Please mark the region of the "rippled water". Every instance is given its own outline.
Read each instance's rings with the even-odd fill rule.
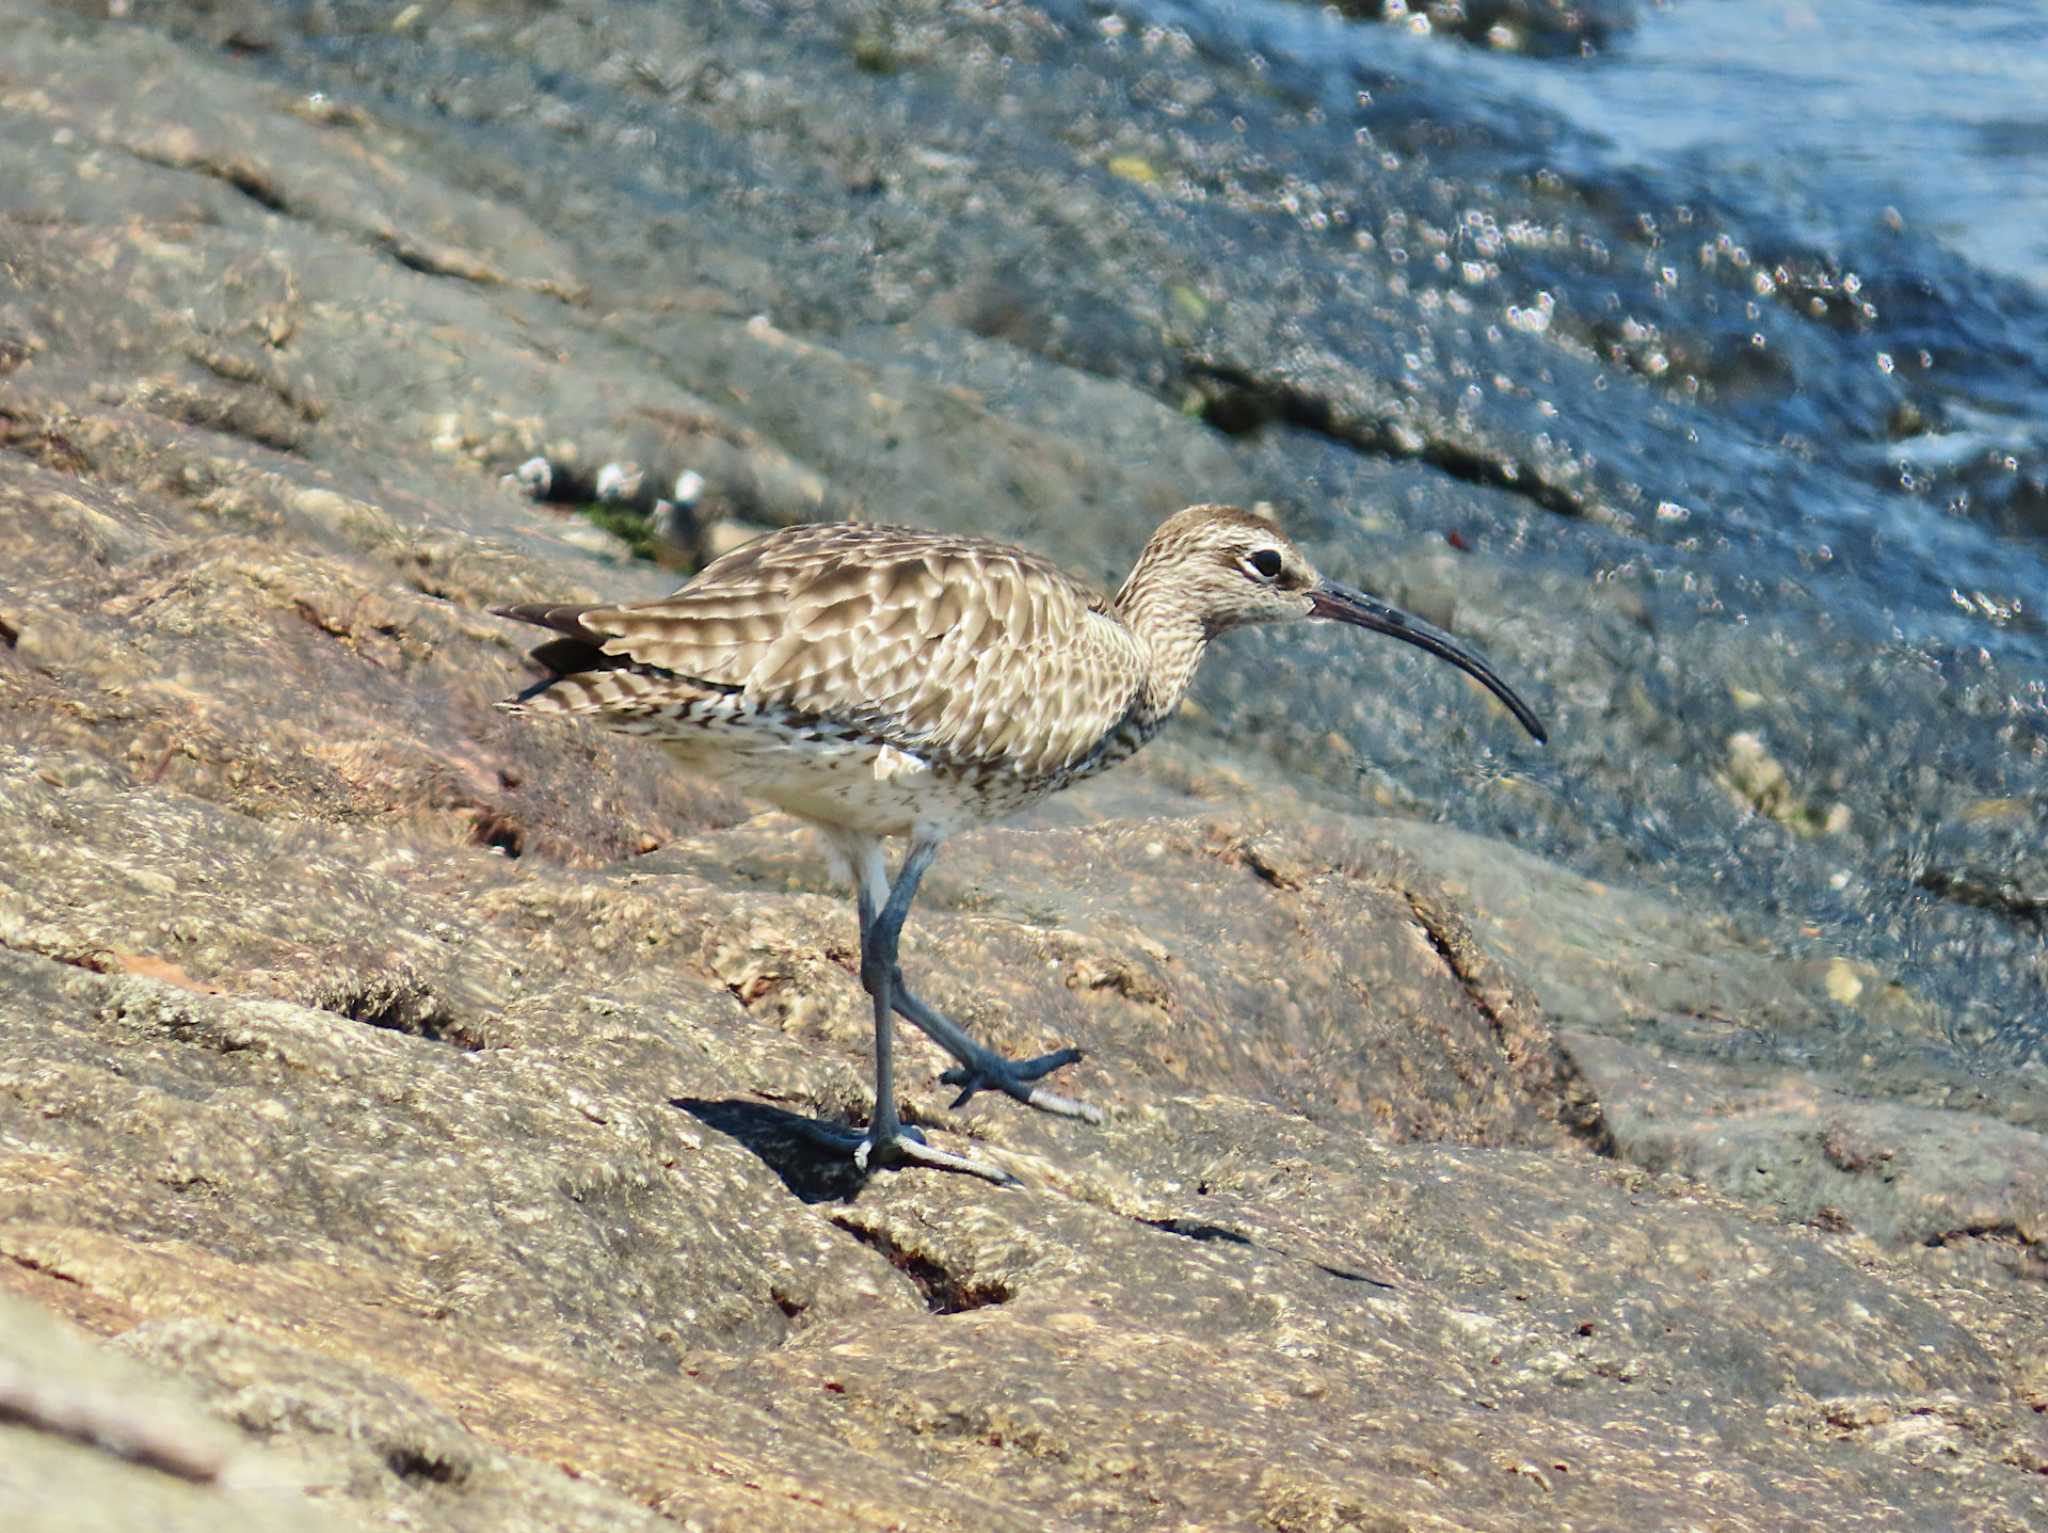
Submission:
[[[1502,60],[1495,76],[1612,141],[1618,151],[1653,163],[1688,154],[1773,190],[1813,239],[1838,240],[1894,210],[1983,266],[2048,288],[2048,12],[2034,0],[1680,0],[1646,10],[1639,28],[1608,54],[1566,69]]]
[[[1406,47],[1405,71],[1442,67],[1507,99],[1525,97],[1602,136],[1617,158],[1655,166],[1694,156],[1730,177],[1767,187],[1811,239],[1836,241],[1893,212],[1933,232],[1978,264],[2048,288],[2048,13],[2034,0],[1661,0],[1643,6],[1639,24],[1581,60],[1564,62],[1482,50],[1398,22],[1385,25],[1380,39],[1348,26],[1338,47],[1326,16],[1254,3],[1165,6],[1204,30],[1306,41],[1339,68],[1353,51]]]

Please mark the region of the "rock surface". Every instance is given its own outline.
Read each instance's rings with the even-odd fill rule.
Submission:
[[[726,514],[768,523],[852,511],[1003,528],[1089,570],[1193,494],[1254,499],[1258,477],[1209,427],[1108,371],[1088,378],[1002,344],[1004,282],[963,283],[927,325],[841,335],[756,317],[765,291],[814,313],[806,256],[768,270],[700,208],[657,309],[563,208],[551,225],[416,126],[263,77],[281,11],[224,6],[118,27],[0,0],[0,550],[0,1285],[0,1502],[10,1528],[782,1529],[1832,1527],[2027,1530],[2048,1519],[2048,1316],[2041,1304],[2048,1124],[2023,1083],[1957,1082],[1872,1060],[1868,1092],[1796,1068],[1875,1016],[1908,1042],[1936,1025],[1873,969],[1785,952],[1656,894],[1598,882],[1495,839],[1358,811],[1273,767],[1303,741],[1184,735],[1039,815],[949,848],[905,940],[921,990],[999,1047],[1084,1046],[1074,1087],[1112,1111],[1100,1130],[983,1099],[954,1114],[930,1049],[906,1043],[905,1110],[939,1137],[1013,1165],[1024,1190],[914,1173],[859,1184],[792,1132],[797,1115],[853,1120],[867,1109],[868,1029],[849,906],[799,826],[682,779],[651,749],[497,716],[524,638],[481,610],[499,600],[656,593],[672,581],[498,481],[536,450],[581,477],[630,459],[655,482],[714,463]],[[1271,689],[1273,650],[1215,661]],[[1448,589],[1431,555],[1409,555],[1415,592]],[[585,45],[543,16],[539,51]],[[1483,567],[1457,594],[1491,608]]]

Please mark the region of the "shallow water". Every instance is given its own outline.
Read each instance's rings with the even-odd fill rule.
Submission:
[[[2048,14],[2030,0],[1680,0],[1645,11],[1640,27],[1606,54],[1568,69],[1504,60],[1501,76],[1554,110],[1611,140],[1617,151],[1652,165],[1690,156],[1767,189],[1810,239],[1839,240],[1893,210],[1979,265],[2048,289]]]

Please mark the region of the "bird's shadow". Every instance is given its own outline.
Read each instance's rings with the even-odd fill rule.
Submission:
[[[814,1120],[761,1102],[739,1099],[710,1100],[690,1097],[671,1098],[670,1105],[691,1115],[707,1127],[742,1145],[774,1172],[797,1198],[808,1204],[851,1201],[867,1180],[866,1174],[852,1163],[850,1155],[834,1155],[808,1131]]]
[[[770,1168],[796,1197],[806,1204],[853,1201],[869,1177],[847,1155],[828,1149],[812,1135],[816,1120],[750,1099],[671,1098],[669,1104],[744,1147]],[[1304,1260],[1329,1277],[1393,1292],[1401,1285],[1384,1277],[1305,1258],[1298,1258],[1226,1226],[1190,1218],[1138,1218],[1139,1224],[1185,1239],[1244,1248],[1249,1253]]]

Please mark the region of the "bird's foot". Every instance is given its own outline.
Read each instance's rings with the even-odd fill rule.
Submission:
[[[806,1120],[804,1127],[809,1137],[834,1150],[849,1152],[855,1165],[864,1175],[883,1168],[917,1165],[980,1177],[1000,1185],[1023,1185],[1017,1177],[990,1162],[937,1149],[929,1145],[920,1129],[899,1125],[878,1134],[874,1127],[864,1132],[840,1129]]]
[[[1017,1177],[990,1162],[937,1149],[928,1144],[921,1132],[912,1128],[900,1128],[892,1134],[878,1137],[871,1131],[861,1139],[853,1154],[854,1164],[864,1172],[886,1166],[919,1165],[981,1177],[1000,1185],[1022,1185]]]
[[[980,1090],[999,1090],[1028,1105],[1052,1113],[1099,1124],[1107,1120],[1105,1113],[1090,1104],[1065,1097],[1033,1084],[1043,1076],[1083,1058],[1081,1049],[1068,1047],[1029,1060],[1010,1060],[972,1039],[959,1026],[910,992],[897,974],[892,977],[892,1003],[900,1013],[961,1062],[941,1075],[941,1081],[961,1088],[951,1107],[960,1108]]]
[[[942,1073],[940,1081],[962,1088],[950,1107],[959,1109],[981,1090],[999,1090],[1032,1107],[1061,1116],[1075,1118],[1098,1125],[1107,1121],[1105,1112],[1092,1104],[1060,1095],[1034,1083],[1046,1075],[1083,1058],[1081,1049],[1068,1047],[1032,1059],[1012,1060],[988,1050],[977,1049],[971,1060]]]

